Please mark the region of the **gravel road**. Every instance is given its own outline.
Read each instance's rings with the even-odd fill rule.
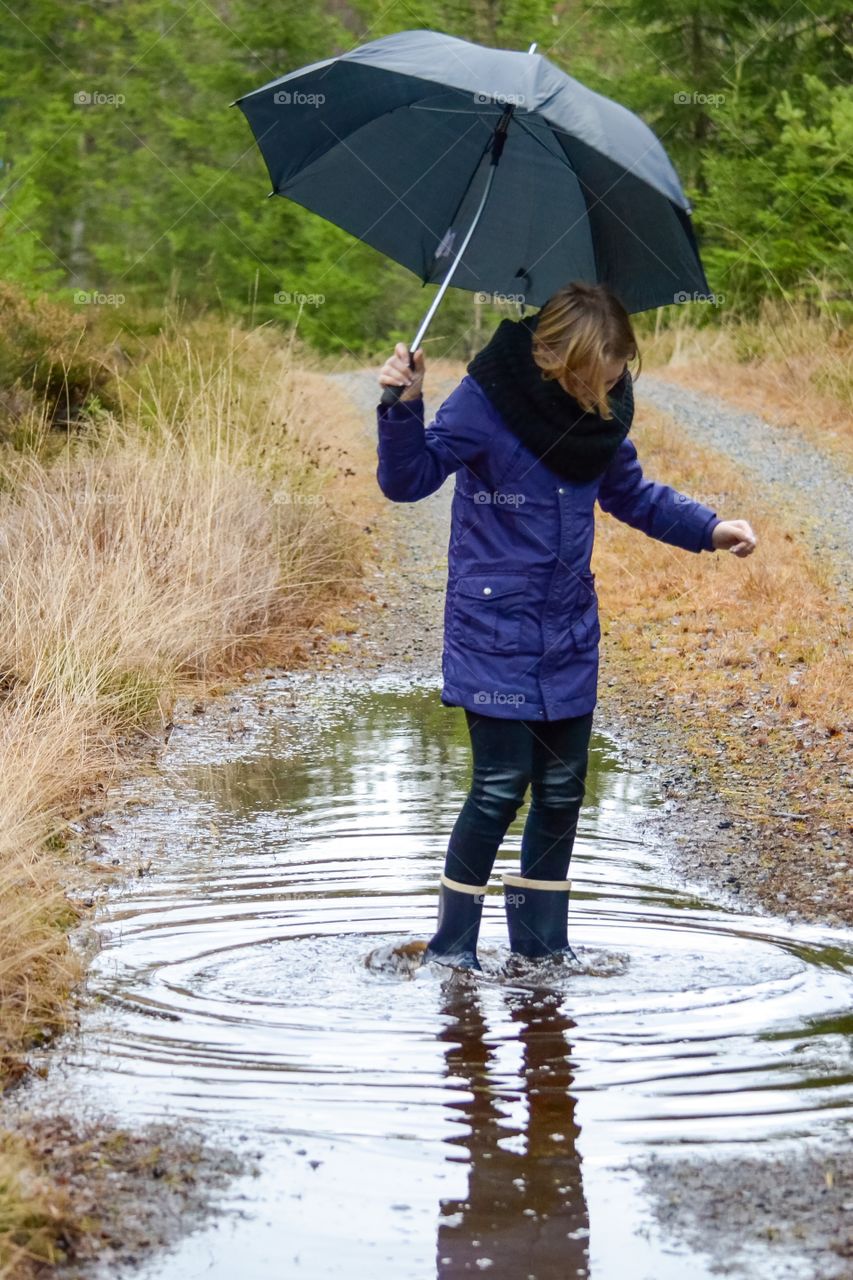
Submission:
[[[443,609],[447,575],[447,554],[453,486],[452,477],[435,493],[415,503],[386,502],[383,513],[392,552],[369,587],[385,606],[359,636],[359,664],[385,670],[399,664],[409,671],[419,670],[434,678],[440,671],[443,630]],[[371,456],[376,459],[376,409],[380,393],[373,369],[328,375],[330,380],[349,396],[357,410],[353,420],[354,430],[360,430]],[[425,411],[427,424],[456,385],[454,379],[434,380],[425,389]],[[373,612],[365,605],[359,612]]]
[[[779,1241],[772,1280],[799,1280],[803,1275],[830,1280],[853,1274],[849,1267],[853,1251],[848,1212],[853,1192],[853,1162],[848,1151],[819,1151],[805,1146],[784,1160],[759,1160],[760,1152],[740,1152],[735,1160],[662,1162],[644,1169],[654,1216],[716,1259],[721,1273],[731,1274],[727,1262],[752,1235]],[[350,611],[359,622],[358,630],[347,638],[346,667],[423,675],[435,683],[440,677],[446,558],[453,484],[451,479],[436,493],[415,504],[384,503],[376,531],[379,556],[368,572],[364,596]],[[735,906],[754,902],[762,871],[753,832],[742,833],[708,783],[682,766],[689,756],[677,723],[662,722],[611,687],[604,673],[596,722],[647,767],[665,799],[652,834],[676,864]],[[641,391],[649,403],[674,415],[683,429],[744,463],[815,532],[817,543],[840,575],[853,544],[848,483],[838,467],[786,429],[776,430],[752,416],[644,374]],[[209,1147],[198,1155],[186,1146],[195,1136],[185,1132],[172,1144],[162,1140],[158,1162],[167,1174],[139,1200],[138,1168],[106,1162],[102,1173],[114,1201],[103,1233],[96,1242],[100,1261],[145,1255],[149,1244],[164,1242],[191,1226],[215,1189],[242,1166],[230,1152]],[[265,724],[262,672],[246,674],[247,687],[208,704],[212,759],[221,760],[229,744]],[[353,402],[353,434],[364,446],[363,460],[375,459],[378,389],[374,369],[327,375]],[[103,1199],[101,1182],[84,1162],[100,1156],[97,1147],[81,1146],[79,1132],[44,1132],[70,1190]],[[457,381],[432,377],[425,393],[428,422]],[[732,858],[720,842],[720,828],[746,842],[736,861],[741,888],[730,892]],[[37,1118],[28,1116],[24,1094],[16,1111],[21,1133],[33,1141]],[[83,1255],[82,1268],[62,1269],[69,1280],[92,1274]],[[318,661],[340,670],[340,651],[324,656],[320,649]],[[178,713],[195,717],[193,698]],[[192,1178],[179,1182],[189,1167]]]
[[[810,540],[817,559],[823,561],[830,577],[845,596],[850,596],[853,559],[853,484],[837,459],[818,450],[791,427],[778,427],[707,394],[696,392],[643,372],[637,382],[637,401],[669,414],[690,437],[723,453],[753,475],[755,487],[775,509],[787,511],[792,522]]]

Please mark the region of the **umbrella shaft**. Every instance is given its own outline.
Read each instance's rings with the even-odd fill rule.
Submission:
[[[477,225],[487,200],[506,138],[507,129],[513,110],[513,103],[505,108],[493,134],[491,150],[491,159],[484,189],[476,211],[466,234],[445,277],[426,314],[410,347],[410,367],[414,367],[412,356],[418,348],[445,293]]]
[[[496,127],[493,135],[491,165],[495,166],[498,162],[502,153],[506,138],[508,125],[513,111],[513,105],[509,105],[504,111]]]

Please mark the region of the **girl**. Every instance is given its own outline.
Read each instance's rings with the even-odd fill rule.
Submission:
[[[528,957],[561,956],[576,959],[567,939],[568,871],[585,784],[592,715],[597,696],[599,624],[597,599],[590,564],[594,534],[594,504],[651,537],[694,553],[725,548],[742,557],[755,550],[756,537],[746,520],[723,520],[700,502],[644,477],[629,433],[633,416],[632,376],[627,364],[640,354],[628,313],[607,286],[572,283],[562,288],[531,318],[503,321],[425,430],[422,388],[425,366],[422,348],[415,352],[413,371],[403,342],[379,372],[380,386],[405,384],[398,403],[378,406],[377,480],[384,495],[396,502],[415,502],[438,489],[450,473],[457,473],[452,505],[442,663],[444,705],[464,707],[472,750],[472,785],[452,830],[440,883],[437,927],[423,958],[458,967],[481,969],[476,950],[485,891],[501,841],[531,787],[531,801],[521,841],[520,873],[502,876],[511,952]]]

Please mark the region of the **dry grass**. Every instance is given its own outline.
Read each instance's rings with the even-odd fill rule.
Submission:
[[[7,697],[0,713],[0,916],[3,926],[0,938],[0,1081],[13,1079],[21,1072],[21,1052],[36,1039],[65,1025],[68,995],[82,974],[81,958],[67,946],[65,930],[76,922],[80,914],[64,894],[51,846],[59,843],[64,826],[62,815],[77,803],[96,772],[106,775],[112,755],[89,708],[74,705],[72,698],[46,705],[40,693],[23,688]]]
[[[842,770],[852,764],[844,742],[853,720],[853,684],[849,671],[849,620],[808,546],[787,528],[779,513],[749,490],[737,468],[719,454],[698,447],[663,416],[639,411],[634,434],[646,473],[710,504],[721,516],[749,518],[759,536],[759,548],[744,562],[724,554],[694,556],[643,537],[608,516],[600,516],[595,558],[603,612],[609,621],[605,657],[609,672],[644,689],[651,705],[666,707],[688,730],[692,752],[705,760],[719,791],[748,814],[760,817],[781,806],[802,813],[837,836],[849,818]]]
[[[70,992],[81,978],[83,963],[66,936],[81,914],[63,892],[72,875],[64,847],[69,820],[92,802],[94,790],[127,765],[118,744],[132,729],[167,718],[176,691],[191,685],[198,689],[256,662],[285,662],[357,587],[370,546],[363,529],[365,494],[352,491],[347,454],[351,407],[313,372],[296,373],[291,356],[268,334],[200,325],[179,345],[168,338],[154,344],[147,361],[115,388],[121,411],[99,413],[58,451],[37,406],[19,434],[31,447],[3,454],[0,499],[0,964],[0,1084],[17,1078],[27,1046],[68,1024]],[[0,1159],[0,1236],[47,1257],[44,1232],[62,1227],[18,1195],[22,1154],[16,1148]]]
[[[63,951],[45,905],[45,882],[52,878],[44,841],[62,831],[62,815],[107,767],[117,765],[116,738],[152,716],[166,716],[177,688],[189,680],[205,682],[259,661],[275,661],[292,648],[339,598],[354,591],[367,546],[334,442],[319,436],[325,419],[337,413],[342,429],[349,410],[323,385],[324,418],[314,410],[314,374],[299,382],[266,335],[231,332],[225,353],[188,345],[179,359],[165,346],[152,357],[137,385],[123,385],[124,414],[97,420],[47,467],[36,452],[8,455],[0,511],[0,669],[4,697],[0,709],[0,810],[3,820],[0,871],[4,929],[0,939],[0,979],[4,996],[0,1038],[10,1052],[21,1031],[9,1026],[7,1009],[21,1009],[21,1027],[52,1003],[33,980],[32,955],[47,957]],[[65,989],[69,960],[57,962]]]
[[[777,426],[794,428],[818,447],[831,451],[847,468],[853,468],[853,344],[849,330],[828,318],[819,319],[785,304],[767,302],[757,322],[735,321],[716,327],[696,328],[688,324],[671,326],[642,342],[645,366],[657,374],[689,388],[721,397]]]
[[[99,788],[127,764],[119,744],[129,730],[167,718],[176,691],[198,689],[255,663],[297,659],[308,637],[355,592],[370,546],[362,527],[367,489],[353,490],[348,455],[351,408],[314,370],[298,370],[271,334],[197,324],[179,344],[171,333],[152,345],[149,358],[113,389],[120,411],[100,413],[59,448],[37,403],[17,426],[18,450],[5,447],[0,478],[0,922],[0,1088],[18,1078],[27,1047],[67,1025],[71,993],[84,968],[66,935],[80,913],[63,892],[73,872],[63,848],[70,817],[79,817]],[[37,1259],[50,1260],[69,1226],[61,1200],[14,1135],[0,1134],[0,1274],[26,1274]]]
[[[0,1276],[3,1280],[37,1274],[42,1265],[56,1262],[64,1257],[66,1243],[76,1231],[70,1197],[65,1190],[44,1174],[41,1162],[33,1154],[24,1140],[17,1135],[1,1134],[0,1139]]]

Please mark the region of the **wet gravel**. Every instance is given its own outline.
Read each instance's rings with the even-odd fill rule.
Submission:
[[[814,1143],[793,1146],[785,1159],[762,1159],[760,1154],[749,1152],[726,1158],[692,1157],[664,1160],[653,1158],[634,1168],[643,1173],[654,1217],[667,1231],[698,1251],[708,1253],[717,1260],[713,1269],[721,1275],[748,1280],[848,1280],[853,1274],[853,1157],[849,1151]]]
[[[853,584],[853,488],[850,477],[832,455],[820,452],[793,428],[773,426],[752,413],[738,409],[717,398],[691,390],[644,372],[638,380],[636,392],[638,405],[646,403],[672,416],[683,430],[697,442],[723,452],[752,475],[757,492],[761,492],[768,504],[787,512],[796,529],[809,538],[817,559],[823,561],[832,581],[847,597]]]
[[[181,1238],[219,1210],[222,1198],[239,1175],[257,1176],[262,1152],[245,1147],[233,1150],[183,1121],[178,1131],[170,1122],[150,1123],[133,1132],[120,1126],[115,1116],[100,1113],[91,1105],[87,1115],[49,1114],[43,1106],[34,1111],[28,1109],[26,1090],[4,1099],[4,1130],[15,1133],[26,1145],[37,1166],[50,1172],[50,1211],[56,1220],[53,1261],[29,1265],[23,1256],[1,1271],[6,1280],[50,1275],[57,1280],[115,1280],[151,1258],[153,1254],[175,1245]]]

